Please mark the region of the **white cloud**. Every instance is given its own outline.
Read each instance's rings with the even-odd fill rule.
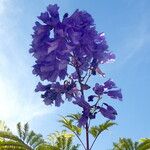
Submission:
[[[8,79],[0,76],[0,119],[6,121],[6,122],[10,127],[15,126],[17,122],[21,121],[22,122],[26,122],[30,121],[35,117],[39,117],[46,114],[51,113],[55,110],[51,108],[51,112],[49,108],[45,107],[44,106],[41,102],[42,101],[37,102],[32,100],[32,97],[26,97],[26,95],[21,95],[21,89],[17,89],[17,87],[15,87],[14,83],[11,82],[11,79]]]
[[[0,0],[0,15],[4,15],[2,14],[7,13],[8,8],[12,5],[12,0]]]
[[[0,56],[0,120],[4,120],[10,127],[14,127],[15,126],[17,122],[21,121],[22,122],[32,121],[34,117],[39,117],[43,115],[49,114],[54,112],[55,108],[50,108],[45,106],[40,98],[40,96],[34,93],[32,84],[35,84],[33,79],[33,75],[31,73],[31,69],[27,60],[26,55],[25,57],[22,50],[25,49],[20,42],[18,37],[23,34],[16,28],[17,24],[17,19],[19,20],[21,17],[21,8],[17,8],[17,6],[15,6],[15,11],[12,10],[14,10],[14,6],[13,1],[7,0],[0,0]],[[28,50],[26,50],[26,51],[28,55]],[[7,13],[4,12],[7,11]],[[10,14],[11,11],[11,16]]]
[[[150,25],[149,16],[147,16],[147,14],[144,8],[143,3],[142,3],[139,8],[141,13],[140,14],[142,15],[139,15],[139,22],[134,24],[133,31],[133,32],[128,34],[125,38],[125,40],[122,47],[124,52],[122,54],[122,60],[120,64],[120,67],[133,58],[137,54],[141,54],[142,56],[143,51],[145,46],[149,44],[150,34]],[[140,57],[141,59],[144,57]]]
[[[0,15],[4,12],[5,8],[5,6],[6,0],[0,0]]]

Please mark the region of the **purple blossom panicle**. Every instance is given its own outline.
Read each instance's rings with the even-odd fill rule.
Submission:
[[[50,5],[47,7],[47,11],[43,13],[38,17],[41,21],[41,23],[37,21],[33,27],[34,31],[33,38],[30,51],[36,59],[36,63],[33,67],[33,73],[38,76],[40,76],[41,80],[47,80],[53,82],[57,80],[58,78],[63,80],[68,74],[68,67],[69,63],[78,66],[81,71],[87,71],[90,66],[96,67],[100,64],[108,62],[115,58],[113,54],[109,50],[103,33],[98,33],[95,28],[94,23],[92,16],[85,11],[81,11],[77,10],[70,16],[66,15],[62,20],[60,20],[58,11],[59,7],[55,4],[56,5]],[[77,61],[74,61],[74,57],[75,59]]]
[[[37,92],[44,92],[41,96],[43,100],[46,105],[51,105],[53,104],[58,107],[64,102],[63,97],[74,104],[82,108],[82,114],[79,120],[79,125],[80,127],[85,125],[89,119],[94,119],[99,111],[105,117],[111,119],[115,119],[117,113],[113,107],[103,102],[103,106],[100,105],[101,99],[104,94],[112,98],[121,100],[122,98],[121,90],[118,90],[116,84],[110,79],[102,84],[96,83],[93,89],[94,94],[89,94],[87,101],[84,97],[84,92],[89,90],[91,87],[87,83],[90,76],[98,74],[103,77],[106,75],[104,74],[98,65],[111,62],[115,60],[115,56],[112,52],[108,50],[108,46],[103,32],[97,32],[95,27],[94,20],[90,14],[85,11],[81,11],[77,9],[74,13],[70,15],[66,12],[60,20],[59,8],[56,3],[55,5],[49,5],[46,11],[41,13],[38,17],[39,21],[35,21],[35,25],[33,28],[34,32],[32,36],[33,40],[29,51],[35,58],[35,64],[33,67],[33,74],[40,77],[42,81],[48,80],[49,84],[45,85],[39,82],[35,90]],[[71,73],[68,71],[73,69],[75,70]],[[93,103],[92,105],[89,103]]]

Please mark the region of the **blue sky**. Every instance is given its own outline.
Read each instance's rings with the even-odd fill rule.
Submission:
[[[28,52],[29,46],[31,42],[32,27],[36,19],[40,12],[45,10],[47,5],[57,3],[60,7],[60,12],[62,16],[64,12],[72,13],[76,9],[89,11],[95,20],[97,30],[101,32],[104,31],[110,48],[117,56],[116,62],[112,64],[106,64],[102,66],[103,70],[106,74],[106,78],[112,78],[122,90],[123,96],[123,102],[119,102],[115,100],[110,100],[110,102],[118,111],[118,116],[116,121],[119,125],[101,135],[94,148],[97,150],[99,149],[106,150],[110,149],[113,141],[117,141],[118,137],[129,137],[135,140],[144,137],[150,137],[150,102],[149,98],[150,88],[150,40],[150,1],[148,0],[94,0],[31,0],[0,0],[0,120],[5,120],[8,125],[13,129],[16,123],[20,121],[24,122],[29,121],[31,127],[45,135],[56,130],[62,129],[60,124],[56,123],[59,118],[59,115],[64,115],[68,113],[78,111],[78,108],[73,108],[71,104],[67,103],[59,108],[45,106],[40,98],[40,95],[34,92],[34,89],[39,79],[33,76],[31,67],[34,63],[34,60]],[[103,123],[104,118],[100,117],[99,116],[97,122]],[[97,78],[101,82],[105,79]]]

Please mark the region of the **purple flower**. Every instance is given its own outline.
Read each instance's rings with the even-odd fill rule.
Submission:
[[[75,72],[71,73],[71,77],[74,79],[78,79],[78,74],[75,70]],[[79,70],[80,75],[84,74],[83,73],[83,71]]]
[[[49,13],[47,12],[43,13],[42,12],[40,16],[38,16],[38,19],[42,20],[44,23],[49,25],[50,23],[51,25]]]
[[[110,79],[104,83],[104,87],[108,89],[117,88],[117,87],[114,82]]]
[[[102,85],[98,85],[100,84],[96,83],[94,88],[93,89],[94,92],[98,95],[102,95],[104,91],[104,86]]]
[[[73,103],[81,107],[86,110],[92,109],[91,108],[91,107],[88,102],[85,101],[83,97],[83,96],[79,97],[75,97],[75,101],[73,101]]]
[[[115,83],[110,79],[106,81],[106,83],[105,81],[103,85],[98,85],[100,84],[96,83],[94,88],[93,89],[93,90],[96,94],[100,96],[104,94],[106,94],[111,97],[111,98],[116,99],[122,100],[122,94],[120,89],[116,89],[117,87]],[[113,90],[114,89],[116,90]]]
[[[51,22],[50,26],[51,24],[53,27],[57,25],[60,21],[59,19],[59,15],[58,11],[59,7],[58,8],[57,4],[53,5],[50,4],[47,8],[47,10],[51,17],[49,20],[49,22]]]
[[[47,8],[47,10],[51,16],[51,17],[56,18],[60,17],[59,16],[59,12],[58,14],[59,6],[58,8],[57,4],[52,5],[50,4]]]
[[[117,99],[122,100],[122,96],[121,89],[117,90],[115,90],[109,91],[107,93],[107,95],[114,99]]]
[[[82,115],[80,119],[79,120],[79,126],[84,126],[86,123],[89,117],[90,112],[91,108],[91,107],[88,102],[86,102],[82,96],[80,97],[76,97],[74,102],[73,100],[73,103],[83,108]]]
[[[36,87],[35,91],[37,92],[41,91],[42,92],[46,92],[40,96],[43,98],[46,105],[50,105],[54,103],[55,103],[55,106],[59,107],[61,103],[65,103],[64,102],[62,99],[62,95],[64,94],[66,99],[69,99],[67,100],[71,101],[73,97],[77,96],[79,94],[79,90],[78,90],[74,81],[72,79],[72,82],[70,83],[61,84],[58,82],[46,85],[44,85],[39,82],[37,86]]]
[[[117,113],[115,109],[111,106],[105,103],[103,103],[106,107],[107,108],[101,107],[99,109],[100,111],[103,116],[109,119],[114,120],[115,120]]]
[[[92,73],[92,75],[96,75],[96,69],[98,66],[98,60],[97,59],[93,59],[91,63],[91,66],[90,66]]]
[[[78,75],[76,71],[71,74],[71,75],[73,79],[78,79]]]
[[[78,95],[79,91],[76,86],[76,84],[73,80],[71,81],[73,82],[64,84],[64,91],[66,99],[68,99],[69,101],[73,100],[71,99]]]
[[[97,97],[94,95],[90,95],[88,98],[88,102],[93,101],[94,97]]]
[[[44,91],[49,90],[51,86],[51,84],[46,85],[42,85],[42,83],[40,81],[36,87],[35,92]]]
[[[85,125],[87,123],[88,119],[94,119],[96,114],[96,108],[92,113],[93,106],[90,106],[90,104],[84,100],[83,96],[79,97],[75,97],[75,101],[73,101],[73,103],[81,107],[82,107],[82,110],[83,108],[81,119],[80,117],[78,126],[80,126],[80,127]]]
[[[83,90],[87,90],[91,88],[90,86],[86,84],[83,84],[81,85]]]
[[[41,95],[43,96],[41,97],[45,99],[43,100],[46,105],[50,105],[54,103],[56,104],[54,105],[58,107],[62,104],[60,103],[64,103],[64,102],[61,96],[61,93],[57,92],[54,90],[48,90],[50,91],[46,91],[45,94]]]
[[[43,85],[40,83],[39,82],[36,88],[36,92],[40,91],[44,91],[45,93],[40,96],[45,100],[43,100],[46,105],[49,105],[56,104],[54,105],[58,107],[62,104],[60,103],[64,103],[63,98],[62,100],[62,95],[64,92],[64,87],[62,84],[61,86],[59,82],[56,82],[56,83],[45,85]]]

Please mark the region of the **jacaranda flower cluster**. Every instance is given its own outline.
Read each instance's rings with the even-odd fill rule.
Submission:
[[[33,74],[39,76],[42,81],[46,80],[50,83],[46,86],[39,82],[35,90],[36,92],[40,91],[44,93],[40,96],[43,98],[46,105],[50,105],[55,104],[55,106],[60,106],[65,100],[69,100],[83,109],[81,117],[79,121],[79,126],[83,126],[87,123],[88,119],[92,119],[96,117],[96,113],[97,114],[101,113],[104,117],[114,120],[117,114],[117,112],[113,107],[106,103],[101,103],[102,95],[107,95],[114,99],[122,100],[121,90],[117,88],[116,84],[110,79],[103,84],[97,83],[95,85],[92,89],[94,94],[90,94],[87,99],[84,94],[86,90],[86,92],[92,88],[88,84],[89,78],[98,74],[105,76],[99,67],[100,64],[111,62],[115,60],[115,55],[108,50],[108,46],[105,39],[104,32],[96,32],[94,21],[91,15],[85,11],[76,10],[72,15],[66,14],[61,18],[58,13],[59,8],[56,4],[54,5],[50,5],[47,7],[47,11],[43,13],[38,17],[39,21],[35,22],[35,26],[33,27],[34,33],[32,36],[33,38],[30,51],[36,59],[35,64],[33,67]],[[73,72],[69,72],[69,70],[73,70]]]

